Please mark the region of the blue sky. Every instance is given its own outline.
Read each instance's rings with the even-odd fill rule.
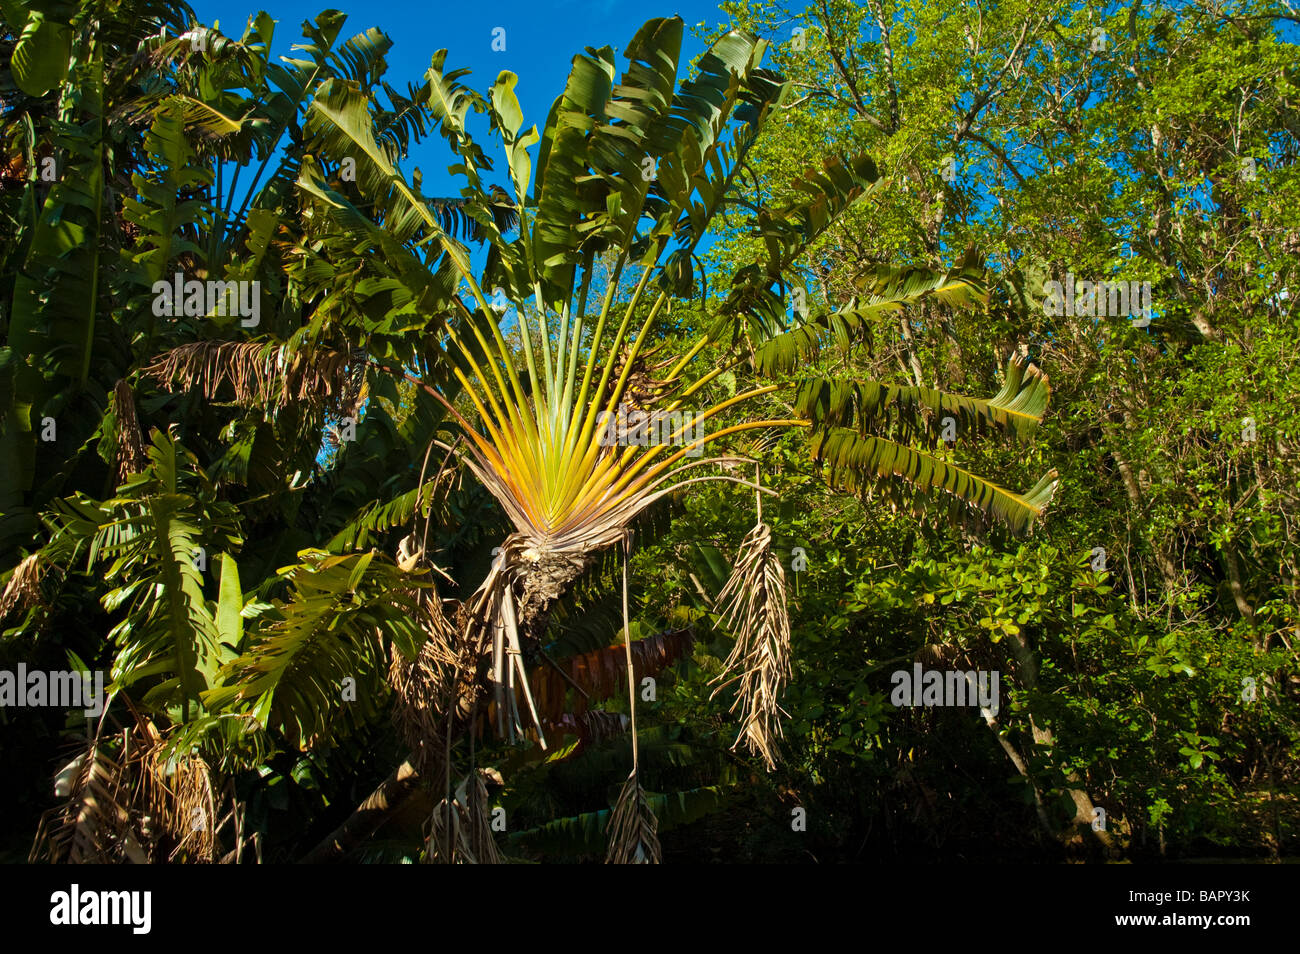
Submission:
[[[349,37],[375,26],[395,40],[388,57],[387,82],[403,92],[408,83],[419,82],[435,50],[448,48],[447,67],[473,70],[463,82],[484,93],[502,69],[510,69],[521,77],[517,89],[527,125],[543,126],[553,99],[562,92],[572,57],[586,46],[613,46],[620,70],[625,64],[620,51],[648,18],[679,14],[688,26],[683,48],[689,61],[705,48],[689,29],[704,21],[710,26],[729,20],[717,7],[717,0],[665,0],[661,3],[620,0],[559,0],[536,2],[505,0],[442,3],[405,0],[383,3],[361,3],[345,0],[189,0],[198,18],[208,25],[218,24],[225,35],[240,36],[249,17],[263,9],[278,21],[273,46],[275,55],[287,55],[293,43],[301,42],[301,24],[332,6],[349,15],[342,34]],[[454,187],[444,168],[453,157],[439,136],[413,149],[413,159],[427,178],[426,193]],[[493,30],[498,27],[505,29],[505,52],[492,50]],[[500,154],[490,142],[481,143],[495,163]]]

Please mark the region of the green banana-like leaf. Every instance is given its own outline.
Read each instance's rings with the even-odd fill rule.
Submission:
[[[732,276],[730,291],[710,334],[719,338],[729,327],[735,336],[746,326],[752,339],[761,342],[780,334],[786,327],[786,305],[773,288],[786,285],[785,276],[802,254],[854,203],[865,196],[882,181],[875,163],[868,155],[849,157],[833,156],[825,161],[820,171],[810,171],[794,184],[796,196],[779,210],[760,208],[752,224],[766,251],[766,260],[745,265]]]
[[[374,103],[366,94],[346,83],[333,79],[321,86],[311,103],[305,128],[310,145],[325,157],[337,162],[347,159],[354,163],[355,185],[392,243],[427,247],[426,260],[431,267],[444,255],[461,278],[469,274],[468,252],[453,236],[467,217],[475,223],[466,230],[474,234],[494,222],[485,197],[476,209],[471,201],[432,201],[421,194],[418,182],[407,182],[396,165],[394,144],[376,138]],[[318,162],[312,156],[303,162],[297,186],[320,199],[327,193],[337,222],[354,234],[377,231],[371,219],[354,210],[346,197],[326,184]]]
[[[579,227],[581,231],[624,247],[634,239],[661,164],[676,155],[680,144],[662,133],[675,100],[673,91],[679,67],[683,22],[676,17],[650,19],[639,29],[623,53],[630,64],[612,90],[585,144],[591,185],[598,186],[605,208]]]
[[[563,95],[555,101],[542,131],[535,179],[533,204],[536,209],[536,222],[531,237],[532,247],[531,258],[541,278],[553,288],[547,300],[561,300],[573,285],[574,269],[592,227],[581,228],[605,208],[599,193],[588,177],[588,130],[604,118],[604,107],[613,89],[613,51],[607,47],[574,57]]]
[[[766,46],[740,34],[730,34],[719,41],[719,47],[701,59],[696,77],[683,83],[681,93],[674,99],[672,116],[667,123],[672,148],[653,147],[663,156],[646,209],[660,218],[660,229],[668,224],[658,209],[660,201],[679,218],[671,224],[673,237],[680,243],[665,262],[659,278],[660,287],[680,296],[690,295],[694,287],[692,258],[715,216],[729,202],[735,202],[734,181],[744,167],[744,159],[773,109],[785,101],[789,86],[778,74],[758,67]],[[740,124],[729,138],[722,138],[729,118]],[[732,82],[731,62],[744,64],[736,82]],[[657,140],[663,133],[657,128],[651,135]]]
[[[283,733],[292,744],[304,748],[333,735],[352,702],[359,715],[373,715],[383,694],[387,661],[383,637],[393,639],[407,655],[413,656],[424,636],[416,622],[411,590],[426,584],[411,579],[377,551],[333,557],[320,551],[303,551],[300,563],[280,571],[280,579],[291,587],[291,599],[276,602],[276,611],[263,618],[269,623],[250,635],[248,651],[222,668],[219,685],[204,694],[204,703],[215,710],[243,703],[251,714],[263,714],[267,725]]]
[[[28,16],[12,55],[12,70],[15,82],[24,93],[34,97],[41,97],[62,83],[68,74],[74,35],[69,25],[47,20],[41,11],[29,10]]]
[[[980,516],[998,522],[1017,534],[1026,532],[1041,518],[1057,487],[1057,472],[1053,469],[1025,494],[1018,494],[928,452],[877,436],[865,436],[850,428],[835,427],[813,434],[811,448],[815,459],[829,465],[831,484],[850,492],[869,492],[878,490],[895,504],[918,503],[946,504],[954,516]],[[911,486],[912,494],[900,493],[897,478]],[[918,512],[924,513],[924,507],[917,507]]]
[[[233,650],[242,648],[244,632],[242,612],[244,605],[237,562],[231,554],[222,554],[220,584],[215,621],[217,634],[220,641]]]
[[[503,70],[489,92],[496,127],[502,132],[511,180],[515,191],[517,208],[525,205],[532,175],[532,160],[527,150],[538,143],[540,138],[535,126],[521,137],[519,131],[523,123],[523,113],[514,89],[519,78],[512,72]]]
[[[917,266],[901,268],[876,267],[865,272],[860,280],[864,290],[864,297],[842,309],[812,316],[799,326],[762,342],[755,350],[754,365],[761,374],[774,374],[791,370],[807,360],[816,357],[826,339],[847,343],[858,338],[871,320],[885,314],[894,313],[925,300],[932,300],[948,306],[970,306],[987,300],[988,279],[985,271],[971,254],[964,261],[945,272]]]
[[[427,503],[436,486],[435,481],[430,479],[422,486],[398,495],[386,502],[375,501],[353,519],[326,544],[326,548],[332,552],[346,551],[368,546],[384,531],[408,524],[416,512],[417,504],[422,500]]]
[[[164,102],[179,104],[184,124],[188,129],[201,131],[210,136],[224,137],[237,135],[245,129],[245,121],[243,117],[236,118],[226,114],[216,107],[191,96],[176,93]]]
[[[197,529],[181,519],[174,508],[179,501],[161,497],[149,500],[148,525],[155,537],[154,545],[159,558],[159,590],[163,598],[164,624],[170,634],[173,649],[171,667],[185,702],[197,700],[216,675],[218,661],[216,625],[206,607],[202,587],[202,580],[195,562]],[[134,672],[115,669],[115,679],[127,684],[138,679],[147,666],[136,666]],[[146,703],[165,700],[169,697],[158,691],[169,686],[166,682],[145,695]],[[127,618],[117,635],[128,634],[138,621]]]
[[[53,137],[59,151],[58,177],[26,233],[26,259],[11,261],[13,298],[7,310],[7,345],[16,357],[9,383],[13,428],[6,428],[2,443],[18,465],[3,474],[0,496],[12,501],[6,526],[48,503],[74,469],[101,420],[104,399],[123,372],[122,338],[118,328],[101,317],[107,302],[103,280],[105,197],[105,154],[103,85],[104,63],[96,47],[86,61],[76,64],[74,80],[80,93],[67,121],[54,122]],[[57,442],[40,447],[35,438],[43,417],[58,417]]]
[[[491,162],[466,129],[466,120],[470,111],[483,112],[487,105],[480,94],[459,82],[460,78],[470,73],[469,69],[445,70],[447,49],[440,49],[433,55],[430,69],[426,73],[426,83],[415,97],[426,105],[441,134],[464,161],[466,174],[474,181],[473,169],[492,169]]]
[[[697,61],[695,74],[673,92],[680,65],[683,26],[679,17],[648,20],[625,50],[631,65],[615,84],[613,53],[607,48],[575,57],[566,90],[554,104],[543,130],[532,206],[537,212],[530,253],[549,300],[562,301],[569,292],[577,264],[609,248],[625,251],[648,267],[656,264],[670,237],[678,241],[659,278],[660,287],[684,293],[691,283],[691,257],[715,213],[723,206],[746,148],[786,88],[777,75],[759,67],[766,44],[737,30],[724,35]],[[723,133],[736,120],[743,126],[732,138]],[[637,232],[647,216],[654,221],[648,231]]]
[[[123,216],[140,230],[135,249],[127,257],[142,269],[141,282],[149,286],[162,279],[169,279],[172,264],[181,253],[203,254],[196,240],[205,218],[206,207],[202,200],[182,197],[211,184],[212,175],[199,165],[186,135],[183,104],[173,99],[158,106],[144,146],[156,170],[151,174],[136,173],[132,178],[138,197],[128,198],[123,203]]]
[[[1021,441],[1032,437],[1045,413],[1051,396],[1047,378],[1034,364],[1013,358],[1008,364],[1002,389],[990,399],[976,399],[924,387],[886,385],[875,381],[859,381],[833,377],[810,377],[800,380],[795,403],[797,414],[813,422],[814,428],[856,427],[861,434],[878,433],[890,425],[899,425],[910,437],[920,434],[932,444],[939,440],[939,426],[945,417],[951,417],[961,433],[990,425]]]
[[[57,138],[66,155],[60,174],[45,203],[33,235],[28,265],[16,282],[10,343],[18,348],[44,354],[50,364],[47,369],[85,386],[89,377],[99,309],[104,166],[102,61],[96,58],[78,68],[84,123],[65,125]]]
[[[297,186],[300,192],[319,203],[343,234],[323,251],[304,247],[301,265],[290,274],[302,287],[303,298],[315,301],[318,316],[339,312],[342,318],[371,307],[359,299],[370,299],[381,293],[387,302],[386,316],[410,315],[411,330],[428,343],[428,328],[440,332],[453,308],[452,302],[463,265],[468,261],[468,250],[445,229],[436,228],[436,242],[447,253],[426,262],[386,226],[377,225],[340,192],[328,186],[312,156],[303,162]],[[384,277],[378,283],[356,278],[363,267],[366,275],[379,271]],[[434,216],[432,209],[426,205],[424,211]],[[453,263],[453,252],[460,264]]]
[[[759,215],[758,226],[768,252],[767,275],[774,277],[790,266],[801,251],[830,227],[841,212],[880,181],[879,171],[869,156],[859,155],[851,157],[834,157],[825,163],[822,170],[811,170],[793,184],[799,197],[778,211],[763,210]]]
[[[122,615],[108,636],[117,649],[112,668],[114,686],[148,686],[140,702],[153,709],[179,707],[188,714],[198,711],[202,692],[214,683],[220,662],[218,627],[204,595],[202,544],[232,547],[239,545],[229,504],[204,505],[186,486],[198,481],[200,496],[212,491],[195,459],[168,435],[154,429],[147,453],[149,465],[119,488],[118,496],[100,504],[82,495],[56,501],[47,521],[54,533],[45,550],[51,560],[66,564],[84,555],[87,571],[100,575],[108,585],[100,600],[107,612]]]

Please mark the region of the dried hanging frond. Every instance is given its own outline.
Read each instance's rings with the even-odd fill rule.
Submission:
[[[430,864],[476,863],[471,859],[472,851],[458,805],[443,798],[434,808],[430,818],[428,831],[425,838],[424,862]]]
[[[85,748],[60,774],[60,785],[66,786],[67,799],[63,805],[49,810],[42,817],[29,860],[34,863],[42,859],[54,863],[148,863],[149,858],[133,832],[130,808],[130,787],[127,783],[127,766],[131,756],[115,756],[108,740],[97,738],[87,742]],[[121,736],[123,751],[129,750],[129,733],[125,730]]]
[[[115,463],[118,483],[125,482],[130,475],[142,472],[148,463],[137,415],[133,392],[125,379],[119,379],[114,389],[112,401],[116,422],[116,456]]]
[[[777,756],[776,742],[782,735],[781,718],[788,715],[779,705],[779,696],[790,675],[790,627],[786,604],[785,569],[772,549],[770,528],[761,522],[742,541],[736,567],[718,598],[718,604],[736,641],[722,674],[713,681],[719,684],[712,695],[738,680],[740,684],[731,711],[742,710],[742,727],[735,746],[743,740],[750,751],[763,757],[769,770],[774,769]]]
[[[458,661],[455,629],[444,613],[441,600],[435,592],[422,590],[417,598],[420,610],[419,621],[428,637],[414,660],[409,660],[394,646],[392,650],[389,679],[396,696],[392,719],[405,741],[414,751],[414,759],[421,772],[437,762],[433,759],[441,750],[445,733],[445,717],[453,702]]]
[[[473,856],[479,864],[500,864],[503,860],[496,843],[491,826],[491,810],[483,770],[473,772],[473,783],[468,793],[464,781],[458,790],[457,797],[465,807],[467,827],[470,833],[470,845]]]
[[[657,820],[639,781],[639,773],[634,769],[624,784],[606,830],[609,835],[609,845],[606,860],[606,864],[657,864],[661,862],[661,851],[657,835]]]
[[[436,805],[432,814],[425,845],[425,859],[427,863],[455,864],[501,864],[502,858],[491,829],[491,812],[482,770],[476,770],[462,780],[450,805],[445,798]]]
[[[144,372],[166,387],[197,391],[210,400],[220,400],[223,384],[230,384],[235,402],[246,405],[259,404],[277,407],[293,402],[304,402],[348,412],[359,402],[364,377],[348,370],[365,361],[348,353],[321,349],[293,354],[286,363],[285,347],[255,342],[201,341],[178,346],[158,356]]]
[[[271,403],[281,389],[281,374],[278,350],[257,342],[200,341],[179,346],[160,354],[144,372],[166,388],[178,385],[181,390],[196,391],[211,401],[221,398],[222,384],[229,383],[233,390],[234,400],[242,405]]]
[[[192,754],[178,756],[159,738],[143,757],[142,792],[149,815],[159,832],[166,834],[173,846],[166,860],[173,861],[182,856],[187,860],[205,863],[216,862],[216,830],[219,826],[209,766],[200,756]]]
[[[636,703],[629,607],[629,567],[632,532],[627,530],[622,540],[623,557],[621,601],[629,708],[629,719],[632,743],[632,768],[613,810],[607,829],[610,841],[605,863],[660,863],[660,849],[657,837],[657,821],[639,781],[639,749],[636,716]]]
[[[0,597],[0,621],[15,609],[23,611],[33,606],[44,606],[45,602],[41,590],[41,579],[46,570],[37,553],[32,553],[16,566]]]

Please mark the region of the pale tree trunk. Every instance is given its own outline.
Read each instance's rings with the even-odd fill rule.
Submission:
[[[1072,823],[1075,828],[1082,824],[1108,852],[1119,848],[1110,831],[1093,829],[1094,805],[1089,795],[1081,786],[1066,789],[1076,807],[1076,813]],[[1023,633],[1015,633],[1007,636],[1017,662],[1021,682],[1027,690],[1035,691],[1039,688],[1037,663]],[[1054,738],[1050,730],[1039,728],[1031,713],[1029,717],[1032,734],[1036,744],[1051,747],[1054,743]],[[1071,772],[1067,777],[1068,782],[1077,783],[1081,781],[1077,772]]]
[[[1177,569],[1172,560],[1160,545],[1152,539],[1150,543],[1156,563],[1166,587],[1167,596],[1171,601],[1178,589],[1179,581]],[[1111,449],[1110,454],[1115,461],[1127,494],[1135,510],[1141,510],[1142,502],[1140,489],[1131,467],[1127,460],[1117,451]]]
[[[1043,830],[1050,836],[1056,838],[1056,833],[1047,814],[1041,791],[1029,774],[1027,764],[1020,753],[1002,733],[997,718],[986,710],[982,713],[987,725],[994,733],[1000,745],[1019,773],[1030,786],[1034,799],[1036,815]]]
[[[1222,545],[1221,550],[1228,583],[1228,588],[1238,612],[1251,628],[1252,646],[1256,653],[1263,652],[1266,648],[1261,642],[1259,634],[1254,627],[1255,617],[1255,610],[1246,595],[1241,573],[1239,552],[1234,542],[1229,537]]]

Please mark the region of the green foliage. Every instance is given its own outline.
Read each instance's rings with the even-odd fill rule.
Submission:
[[[291,598],[266,605],[249,605],[240,612],[255,618],[258,626],[248,633],[244,654],[230,660],[204,700],[209,707],[223,709],[236,702],[264,728],[272,727],[290,743],[304,749],[330,738],[338,729],[334,721],[348,722],[349,703],[356,703],[362,717],[375,715],[387,666],[386,639],[405,655],[413,658],[424,638],[417,622],[412,588],[420,585],[376,552],[335,557],[321,552],[303,551],[300,564],[281,570],[279,582],[288,588]]]
[[[109,613],[125,612],[107,637],[116,647],[113,670],[113,691],[129,689],[146,680],[142,701],[161,710],[178,709],[180,720],[188,720],[191,707],[199,704],[201,693],[213,685],[223,657],[222,642],[234,637],[234,631],[220,631],[213,608],[205,598],[200,567],[206,567],[208,554],[229,553],[239,547],[238,516],[234,508],[215,499],[214,489],[192,454],[177,446],[171,437],[155,430],[145,471],[120,486],[118,496],[100,503],[80,495],[59,501],[49,519],[52,538],[45,553],[70,564],[85,560],[86,573],[101,573],[109,587],[100,600]],[[219,618],[230,625],[228,612]]]
[[[714,601],[754,517],[751,489],[711,482],[664,498],[636,524],[629,636],[693,627],[695,654],[656,673],[653,697],[638,699],[640,776],[670,860],[969,858],[1293,853],[1297,828],[1297,415],[1297,146],[1295,49],[1262,2],[1210,7],[820,2],[797,14],[807,46],[790,43],[788,12],[763,3],[728,5],[735,23],[686,71],[680,19],[650,19],[625,47],[622,74],[611,46],[580,53],[545,122],[526,127],[509,70],[479,93],[439,50],[419,82],[399,91],[385,81],[391,38],[375,27],[348,37],[342,12],[322,11],[287,59],[271,54],[276,22],[259,12],[237,39],[196,23],[183,3],[0,3],[0,584],[0,659],[108,669],[113,686],[106,731],[152,731],[170,756],[204,757],[276,861],[300,858],[410,752],[391,724],[390,664],[415,657],[433,629],[433,600],[473,593],[512,522],[496,497],[455,470],[452,424],[483,420],[465,384],[498,371],[493,348],[529,367],[528,394],[570,401],[576,388],[544,368],[555,336],[524,324],[539,307],[578,321],[623,306],[653,372],[695,360],[707,370],[671,385],[682,406],[718,407],[717,430],[765,417],[810,425],[729,445],[758,466],[763,516],[789,586],[792,673],[783,693],[785,761],[772,772],[733,752],[732,687],[712,691],[734,643]],[[597,698],[543,750],[475,733],[483,711],[458,713],[452,768],[497,770],[512,855],[545,860],[597,859],[631,754],[626,698]],[[622,564],[610,550],[550,606],[524,644],[529,669],[615,645],[622,627]],[[84,719],[53,712],[27,730],[0,714],[16,767],[5,808],[24,844],[48,798],[49,751]],[[891,674],[915,666],[1001,674],[999,712],[892,706]],[[263,321],[154,315],[152,284],[185,277],[260,282]],[[1152,317],[1044,309],[1046,281],[1150,281]],[[431,197],[407,159],[436,130],[461,194]],[[367,858],[420,856],[422,801],[394,818]],[[574,369],[597,344],[581,330],[568,343]],[[515,309],[500,317],[485,293],[499,286]],[[1105,808],[1110,828],[1092,831],[1084,804]],[[791,833],[793,807],[808,808],[808,832]],[[720,473],[750,480],[751,464],[730,461]]]

